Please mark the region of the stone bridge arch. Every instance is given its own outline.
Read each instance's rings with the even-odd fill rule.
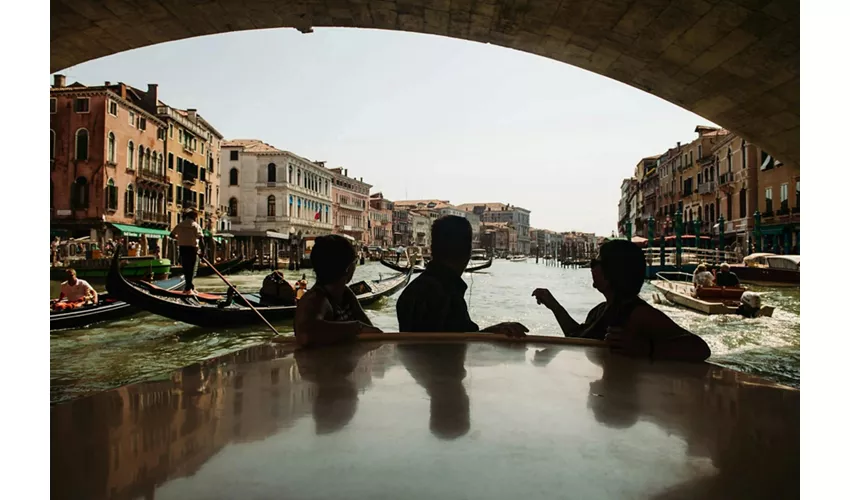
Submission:
[[[551,58],[603,75],[648,92],[722,125],[765,149],[784,162],[799,166],[799,0],[259,0],[51,0],[51,72],[107,55],[154,44],[198,36],[253,29],[292,27],[308,34],[314,27],[353,27],[418,32],[494,44]]]

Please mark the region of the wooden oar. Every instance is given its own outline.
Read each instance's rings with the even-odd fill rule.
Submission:
[[[201,260],[207,264],[232,290],[251,308],[274,333],[276,335],[281,335],[262,315],[236,288],[236,287],[229,282],[206,258],[202,257],[201,256]]]

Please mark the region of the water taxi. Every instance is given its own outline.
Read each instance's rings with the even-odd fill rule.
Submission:
[[[755,253],[743,258],[743,264],[730,266],[730,270],[736,274],[741,282],[751,284],[765,286],[800,286],[800,255],[779,255],[771,253]]]
[[[677,272],[659,272],[655,280],[650,281],[666,299],[673,303],[707,315],[724,314],[738,314],[738,309],[744,299],[744,294],[751,294],[748,298],[753,297],[758,305],[758,316],[772,316],[774,308],[769,306],[761,306],[758,294],[748,291],[743,287],[701,287],[697,290],[693,284],[693,275],[689,273]]]

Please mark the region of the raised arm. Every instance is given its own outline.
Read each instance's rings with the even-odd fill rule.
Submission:
[[[561,306],[548,289],[538,288],[531,294],[537,299],[538,304],[542,304],[552,311],[565,337],[570,337],[578,335],[582,330],[582,325],[574,320],[569,314],[563,306]]]

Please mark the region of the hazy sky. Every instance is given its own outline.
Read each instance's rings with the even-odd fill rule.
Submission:
[[[179,108],[195,108],[227,138],[255,138],[332,167],[343,166],[392,200],[436,198],[456,203],[494,201],[511,203],[531,210],[531,226],[563,231],[576,230],[608,234],[616,228],[619,187],[642,157],[660,153],[677,142],[695,139],[694,126],[711,122],[649,94],[601,76],[556,61],[502,47],[427,35],[373,30],[321,29],[306,35],[289,28],[233,33],[185,40],[122,53],[66,69],[68,80],[91,85],[121,81],[145,90],[148,83],[158,83],[160,100]]]

